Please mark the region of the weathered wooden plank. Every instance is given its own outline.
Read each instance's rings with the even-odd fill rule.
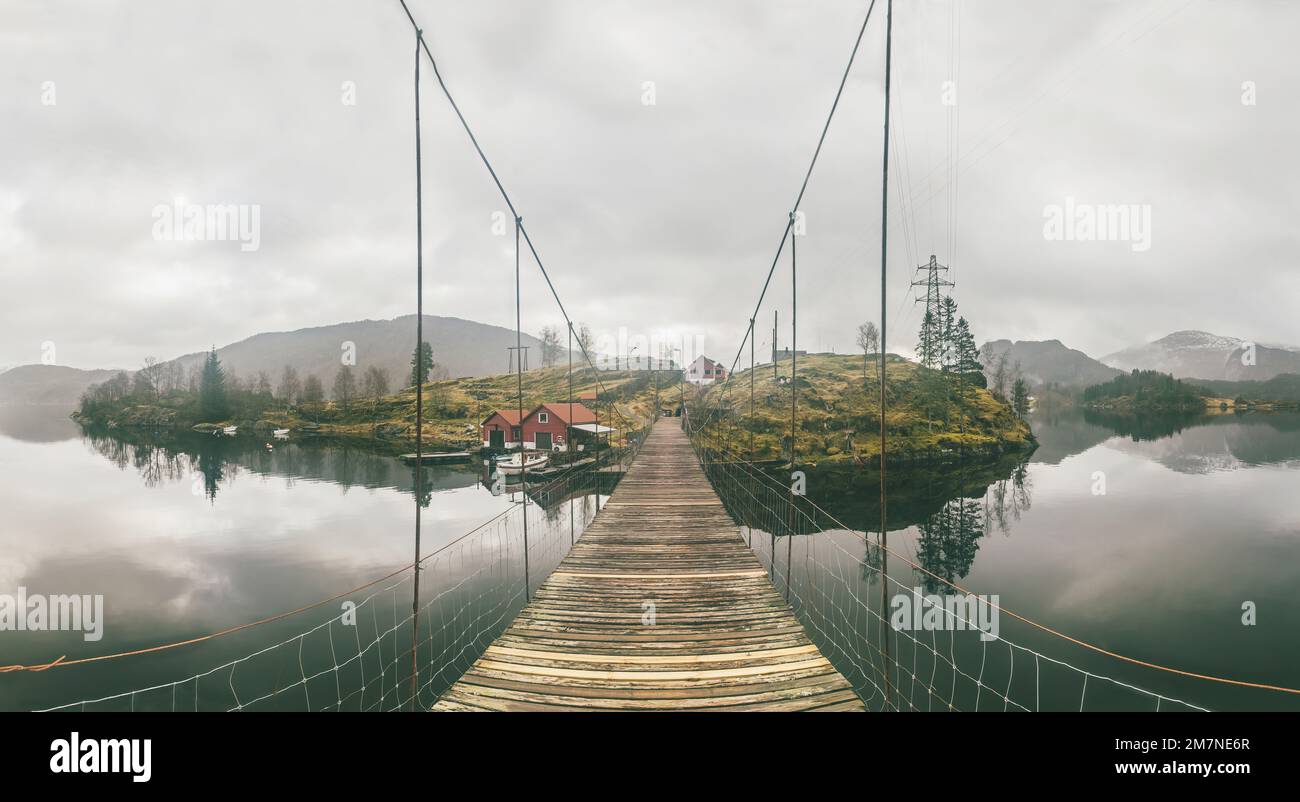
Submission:
[[[441,711],[717,710],[722,711],[864,710],[860,698],[811,641],[746,544],[706,478],[676,420],[665,419],[656,424],[635,461],[593,523],[512,624],[432,708]]]

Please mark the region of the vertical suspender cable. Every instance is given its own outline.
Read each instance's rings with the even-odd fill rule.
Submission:
[[[754,333],[755,318],[750,317],[750,331],[749,335],[751,350],[750,383],[751,399],[750,397],[749,446],[750,457],[751,463],[755,458],[754,448],[755,414],[755,366]]]
[[[415,67],[415,110],[417,230],[417,342],[415,355],[416,390],[415,531],[415,554],[413,566],[412,644],[411,707],[415,709],[418,686],[418,646],[421,515],[423,467],[422,456],[423,394],[422,280],[422,186],[420,108],[420,53],[422,42],[422,30],[416,29]]]
[[[792,362],[791,377],[791,417],[790,440],[790,506],[787,539],[786,597],[788,601],[791,566],[790,559],[794,532],[797,521],[793,475],[796,469],[797,447],[797,278],[797,242],[796,211],[790,211],[790,225],[792,307],[791,324],[792,328],[791,349]]]
[[[525,580],[524,587],[526,601],[530,600],[528,548],[528,504],[526,463],[527,457],[524,446],[525,427],[522,388],[522,353],[520,259],[520,233],[523,218],[515,216],[515,272],[516,294],[516,361],[517,383],[517,406],[519,422],[518,454],[520,459],[521,491],[523,498],[523,526],[524,566]]]
[[[890,96],[892,45],[892,0],[888,0],[887,10],[884,96],[884,142],[882,164],[881,268],[880,273],[881,281],[880,292],[881,316],[879,376],[880,392],[880,535],[882,574],[887,571],[887,551],[886,468],[886,364],[887,360],[886,337],[887,312],[886,297],[888,214],[887,216],[888,182]],[[882,636],[884,640],[886,706],[889,704],[888,664],[889,660],[889,641],[887,628],[882,626]],[[884,593],[887,582],[882,582],[882,616],[885,602]]]
[[[566,449],[571,465],[575,458],[576,452],[573,440],[573,372],[572,360],[573,328],[572,323],[568,323],[568,420],[566,424]],[[571,547],[575,541],[574,532],[573,499],[570,493],[570,513]]]

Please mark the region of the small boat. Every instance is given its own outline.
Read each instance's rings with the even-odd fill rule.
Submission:
[[[529,456],[526,460],[521,460],[521,455],[517,452],[508,459],[499,461],[495,465],[499,472],[507,476],[520,474],[527,470],[540,469],[547,465],[550,457],[545,453]]]
[[[289,437],[290,429],[286,428],[279,429],[273,429],[273,437],[278,440],[287,440]]]
[[[227,436],[235,436],[237,432],[238,426],[227,426],[222,429],[222,433]]]

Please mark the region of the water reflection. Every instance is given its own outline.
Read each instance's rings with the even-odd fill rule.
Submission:
[[[156,433],[86,428],[82,436],[89,449],[123,469],[135,469],[146,488],[193,479],[195,488],[214,501],[221,489],[246,472],[283,478],[288,488],[300,481],[327,482],[341,486],[345,493],[353,487],[393,489],[413,494],[416,485],[414,468],[406,466],[393,456],[340,443],[311,439],[288,443],[278,443],[270,450],[260,439],[217,437],[195,433]],[[435,492],[475,486],[477,479],[473,471],[453,466],[424,466],[423,473],[421,506],[427,508]]]
[[[1155,709],[1163,693],[1164,709],[1176,708],[1175,699],[1215,709],[1292,709],[1291,697],[1199,682],[1115,661],[1004,615],[1001,643],[996,649],[968,633],[896,632],[889,623],[891,600],[899,593],[952,594],[951,582],[978,594],[999,595],[1005,608],[1115,652],[1188,671],[1300,687],[1300,602],[1292,592],[1300,574],[1300,522],[1292,499],[1300,469],[1300,414],[1283,412],[1225,415],[1124,417],[1058,408],[1032,420],[1040,448],[1027,459],[891,471],[888,479],[888,560],[879,548],[878,475],[856,470],[808,469],[808,511],[789,527],[789,474],[759,475],[721,464],[709,472],[745,536],[813,638],[874,709],[1005,709]],[[1267,606],[1271,618],[1243,627],[1241,604],[1245,598]],[[1038,662],[1026,647],[1069,663]],[[1096,491],[1099,475],[1106,478],[1105,492]]]
[[[77,633],[26,633],[0,643],[5,662],[37,663],[64,654],[71,659],[179,641],[310,604],[389,573],[412,560],[412,502],[416,486],[414,469],[392,455],[324,438],[272,443],[246,437],[220,438],[189,432],[78,428],[63,410],[44,408],[4,417],[13,428],[0,435],[0,508],[6,509],[6,527],[0,527],[0,593],[94,593],[105,597],[105,636],[97,643],[84,642]],[[456,675],[513,615],[575,542],[617,477],[589,473],[528,483],[527,538],[523,530],[522,485],[512,485],[497,497],[483,485],[478,465],[424,466],[422,554],[434,554],[421,571],[421,659],[429,671],[420,680],[425,696]],[[109,661],[78,670],[7,675],[0,684],[0,709],[32,708],[174,682],[284,640],[328,620],[340,610],[336,603],[221,640],[138,660]],[[286,709],[320,708],[319,698],[333,697],[336,677],[355,686],[343,709],[388,709],[394,697],[393,677],[409,670],[410,620],[415,588],[410,582],[376,599],[361,631],[334,630],[365,658],[334,656],[328,628],[307,644],[308,662],[327,672],[311,683],[310,696],[280,693],[263,703]],[[240,665],[236,674],[178,686],[178,706],[229,710],[234,689],[244,701],[300,670],[296,645]],[[171,709],[171,693],[121,699],[103,709]]]

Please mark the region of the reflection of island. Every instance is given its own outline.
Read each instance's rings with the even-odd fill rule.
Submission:
[[[269,450],[257,439],[216,437],[190,432],[155,435],[137,430],[112,432],[96,426],[83,429],[83,438],[90,448],[122,469],[135,468],[148,488],[201,477],[205,494],[214,499],[222,484],[233,480],[244,471],[266,476],[284,477],[288,481],[326,481],[343,487],[388,488],[413,494],[415,486],[414,470],[394,457],[312,440],[276,444]],[[478,478],[472,471],[452,466],[424,466],[421,506],[429,506],[434,492],[473,486]]]
[[[1112,433],[1128,437],[1135,441],[1150,441],[1172,436],[1186,429],[1211,422],[1214,419],[1198,412],[1123,414],[1086,409],[1082,412],[1084,419],[1091,424],[1109,429]]]
[[[1009,456],[995,463],[900,469],[888,475],[888,527],[891,532],[917,527],[918,533],[916,562],[934,577],[918,571],[917,580],[932,592],[944,586],[942,580],[954,582],[968,575],[983,536],[995,529],[1007,533],[1011,525],[1032,504],[1028,463],[1022,456]],[[807,497],[813,505],[799,504],[802,534],[847,528],[873,534],[879,530],[879,473],[838,466],[806,470]],[[767,532],[773,518],[784,520],[788,507],[772,510],[769,504],[746,503],[756,498],[765,498],[780,505],[783,499],[723,484],[725,505],[740,525]],[[873,585],[880,570],[880,552],[872,540],[865,548],[860,574]],[[775,473],[763,488],[768,489],[780,480]]]
[[[1197,474],[1300,462],[1300,413],[1275,412],[1266,414],[1217,415],[1200,418],[1197,426],[1179,430],[1167,436],[1156,439],[1135,438],[1114,440],[1108,445],[1124,452],[1152,460],[1180,473]]]

